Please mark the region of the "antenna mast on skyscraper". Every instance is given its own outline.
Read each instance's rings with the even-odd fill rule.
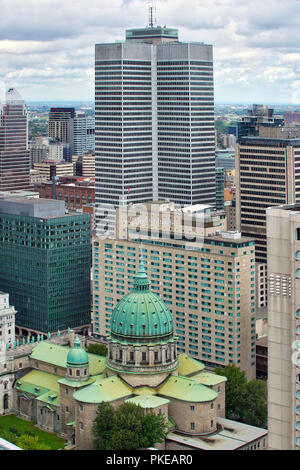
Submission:
[[[153,28],[155,23],[156,25],[156,5],[154,5],[153,3],[148,7],[149,13],[149,27]]]

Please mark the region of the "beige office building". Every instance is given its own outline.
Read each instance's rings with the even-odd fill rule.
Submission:
[[[267,241],[268,255],[267,259],[268,277],[268,361],[268,415],[269,445],[270,449],[286,450],[291,449],[300,449],[300,361],[297,356],[300,344],[300,204],[295,205],[285,205],[267,209]]]
[[[172,312],[176,333],[178,337],[178,350],[202,361],[209,368],[221,365],[235,364],[246,371],[248,379],[255,378],[256,371],[255,352],[255,253],[254,240],[242,236],[237,232],[226,232],[226,214],[213,212],[206,206],[193,206],[182,209],[173,209],[172,204],[158,203],[151,217],[146,212],[138,214],[138,228],[133,225],[134,216],[129,212],[127,220],[118,212],[117,239],[93,237],[93,331],[95,336],[106,337],[110,330],[110,317],[116,303],[132,288],[141,250],[153,292],[159,294]],[[192,230],[196,230],[196,239],[192,241]],[[202,220],[200,224],[197,218],[202,211]],[[147,223],[152,219],[152,225],[147,227]]]

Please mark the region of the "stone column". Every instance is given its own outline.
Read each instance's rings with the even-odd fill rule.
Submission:
[[[149,356],[148,360],[149,362],[149,366],[153,366],[154,364],[154,348],[152,347],[150,348],[149,348],[148,352]]]

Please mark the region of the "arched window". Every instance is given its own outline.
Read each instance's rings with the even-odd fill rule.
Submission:
[[[300,445],[300,437],[297,437],[296,440],[296,445]]]
[[[297,406],[296,409],[297,414],[300,414],[300,406]]]
[[[299,318],[300,318],[300,310],[299,308],[296,312],[296,317]]]
[[[299,259],[300,261],[300,251],[299,249],[296,253],[296,259]]]
[[[300,398],[300,391],[299,389],[296,393],[296,397],[299,398]]]
[[[296,424],[296,429],[300,430],[300,422],[299,420]]]
[[[300,326],[299,324],[296,328],[296,334],[300,334]]]

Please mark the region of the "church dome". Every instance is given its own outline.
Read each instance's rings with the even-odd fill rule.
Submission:
[[[114,309],[111,319],[111,338],[131,343],[132,342],[150,343],[169,341],[173,336],[173,319],[170,311],[161,298],[156,294],[150,291],[149,286],[149,282],[142,259],[135,280],[133,290],[122,298]]]
[[[74,342],[74,346],[69,352],[67,356],[67,367],[77,367],[89,365],[88,364],[89,361],[87,352],[82,348],[81,343],[78,337],[77,336]]]

